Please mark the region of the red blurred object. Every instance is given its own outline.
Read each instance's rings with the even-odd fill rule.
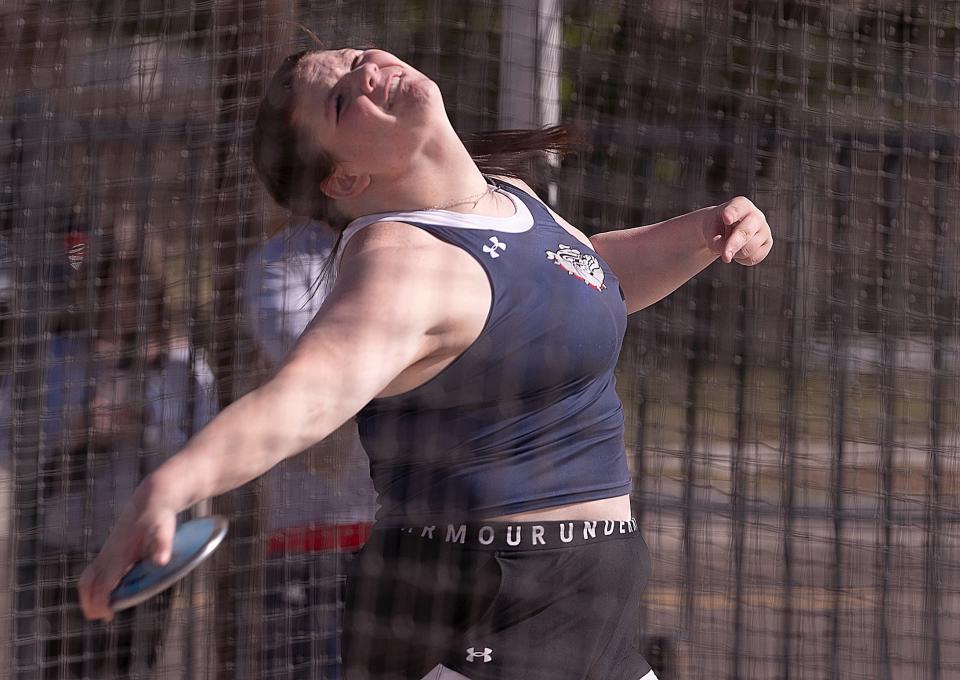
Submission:
[[[65,245],[67,249],[68,259],[70,264],[74,270],[79,270],[82,265],[87,253],[87,238],[85,233],[81,232],[69,232],[65,237]]]
[[[270,535],[268,541],[268,553],[310,553],[337,550],[355,550],[363,546],[370,535],[372,528],[372,522],[338,525],[315,525],[281,530]]]

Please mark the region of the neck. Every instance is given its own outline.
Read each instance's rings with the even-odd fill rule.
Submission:
[[[342,211],[352,219],[360,216],[378,213],[420,210],[446,206],[451,210],[461,212],[473,212],[482,208],[477,200],[483,197],[487,182],[455,132],[450,126],[447,131],[426,143],[401,171],[392,175],[374,175],[369,185],[359,196],[340,202]]]

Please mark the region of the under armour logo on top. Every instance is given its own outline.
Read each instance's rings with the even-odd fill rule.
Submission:
[[[492,661],[492,649],[485,647],[482,652],[476,651],[474,647],[467,649],[467,655],[466,660],[469,662],[473,662],[478,659],[482,659],[483,663],[487,663]]]
[[[499,240],[496,236],[489,239],[492,245],[483,245],[483,252],[488,253],[493,260],[500,256],[500,251],[504,251],[507,249],[507,245]]]

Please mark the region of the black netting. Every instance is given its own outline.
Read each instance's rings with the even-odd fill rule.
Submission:
[[[635,509],[655,561],[641,622],[646,653],[663,678],[949,678],[960,669],[958,362],[960,247],[957,224],[960,103],[960,8],[953,2],[618,0],[355,1],[17,0],[0,5],[0,447],[2,458],[1,618],[0,677],[325,678],[336,652],[297,597],[319,610],[335,609],[345,567],[337,552],[314,561],[278,548],[278,515],[311,494],[330,501],[342,472],[330,450],[303,463],[308,471],[335,480],[320,492],[293,466],[211,503],[234,520],[230,539],[214,561],[172,595],[108,628],[81,624],[72,587],[133,485],[218,409],[257,384],[271,365],[245,317],[244,284],[254,251],[285,219],[256,180],[246,144],[264,83],[284,55],[314,44],[299,21],[329,47],[376,45],[395,52],[437,80],[459,132],[564,121],[576,124],[587,141],[582,153],[539,168],[538,191],[588,233],[652,223],[744,193],[766,212],[778,245],[759,269],[713,265],[672,296],[631,318],[618,377],[627,417]]]

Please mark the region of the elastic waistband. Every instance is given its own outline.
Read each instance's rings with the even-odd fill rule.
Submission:
[[[628,521],[606,520],[582,520],[570,521],[457,523],[410,527],[375,528],[376,532],[392,532],[403,537],[462,546],[469,548],[498,551],[520,551],[550,549],[591,544],[602,541],[629,537],[638,533],[638,524],[634,518]]]
[[[268,554],[287,553],[313,553],[339,550],[346,551],[360,549],[371,535],[373,523],[364,522],[362,523],[311,525],[285,529],[271,533],[268,538],[267,549]]]

